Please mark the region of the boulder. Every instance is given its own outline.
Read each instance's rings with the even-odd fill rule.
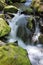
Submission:
[[[27,1],[25,0],[6,0],[4,1],[8,4],[16,3],[14,2],[23,3]]]
[[[35,24],[34,17],[32,17],[28,18],[27,22],[28,20],[27,24],[27,28],[32,32],[36,31],[35,30]]]
[[[5,13],[9,12],[12,13],[16,13],[18,10],[18,8],[14,6],[10,5],[6,6],[5,5],[4,12]]]
[[[30,31],[24,26],[19,26],[17,32],[17,36],[23,40],[27,45],[29,41],[30,43],[31,41],[31,37],[32,35]]]
[[[39,42],[43,44],[43,35],[42,33],[39,37]]]
[[[4,6],[2,2],[0,0],[0,10],[1,12],[4,8]]]
[[[4,19],[0,18],[0,37],[2,37],[8,34],[10,31],[11,30],[10,27],[9,27]]]
[[[3,18],[4,20],[5,16],[4,14],[0,14],[0,18]]]
[[[5,45],[0,47],[0,65],[31,65],[30,61],[27,55],[27,51],[18,46],[17,46],[10,44],[9,45]]]
[[[30,8],[26,8],[21,14],[22,14],[22,13],[27,15],[32,14],[33,14],[33,10],[30,6]]]

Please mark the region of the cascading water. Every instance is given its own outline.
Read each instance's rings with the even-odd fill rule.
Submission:
[[[36,24],[36,29],[34,34],[32,38],[33,42],[38,41],[38,38],[40,35],[39,23]]]
[[[32,0],[26,0],[25,6],[29,6],[30,5]]]
[[[15,15],[14,18],[10,19],[12,20],[7,20],[9,23],[10,28],[11,26],[11,31],[9,36],[8,37],[8,42],[13,42],[18,41],[18,45],[27,50],[28,54],[28,58],[29,57],[32,64],[33,65],[43,65],[43,50],[41,49],[43,49],[41,45],[40,44],[36,46],[32,45],[25,45],[25,44],[21,39],[16,36],[17,30],[19,25],[25,26],[27,22],[26,19],[28,16],[23,15],[25,14],[20,14],[20,12],[16,13],[18,14],[13,14]],[[32,39],[36,41],[37,39],[38,41],[38,37],[40,34],[39,27],[38,23],[37,23],[35,32]],[[36,35],[35,36],[35,34],[36,34]]]

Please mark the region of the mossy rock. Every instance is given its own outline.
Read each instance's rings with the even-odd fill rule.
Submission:
[[[0,18],[4,18],[3,19],[5,18],[4,14],[0,14]]]
[[[2,3],[5,3],[5,0],[0,0]]]
[[[14,6],[10,5],[6,6],[5,6],[4,10],[5,14],[6,12],[15,13],[18,11],[18,8]]]
[[[40,0],[32,0],[32,6],[34,10],[35,8],[35,11],[39,11],[38,10],[40,6]]]
[[[8,4],[16,3],[14,2],[23,3],[27,1],[25,0],[6,0],[4,1]]]
[[[17,0],[21,2],[19,3],[23,3],[27,1],[25,0]]]
[[[0,18],[0,37],[7,35],[10,31],[10,27],[9,27],[4,19]]]
[[[31,65],[29,58],[28,58],[26,50],[25,50],[18,46],[15,46],[11,44],[3,46],[0,47],[0,65]]]
[[[33,14],[33,10],[30,6],[30,8],[26,8],[23,12],[23,13],[28,15],[29,14]]]
[[[34,17],[31,17],[27,19],[28,23],[27,21],[27,28],[31,30],[33,33],[35,29],[35,24]]]
[[[43,44],[43,34],[39,36],[39,42]]]
[[[4,8],[4,6],[2,2],[0,0],[0,10],[1,12]]]

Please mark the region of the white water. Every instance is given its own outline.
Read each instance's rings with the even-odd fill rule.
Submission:
[[[30,5],[32,0],[26,0],[25,6],[29,6]]]
[[[25,43],[20,39],[16,37],[16,32],[17,32],[18,25],[26,25],[26,23],[27,21],[26,21],[26,18],[27,16],[26,16],[22,14],[22,15],[20,14],[19,13],[15,14],[15,17],[13,19],[11,19],[11,21],[10,20],[7,21],[9,22],[9,25],[11,27],[11,31],[9,37],[8,37],[8,42],[13,42],[17,40],[18,41],[18,45],[27,50],[29,59],[30,58],[30,61],[31,61],[32,65],[43,65],[43,49],[41,45],[38,45],[39,46],[25,45]],[[39,36],[39,28],[37,26],[35,33],[36,34],[35,37],[33,36],[34,38],[33,39],[35,39],[35,40],[38,39],[38,36]],[[37,38],[35,39],[35,38]]]
[[[38,38],[40,35],[39,23],[36,24],[36,29],[34,34],[32,38],[32,40],[33,42],[38,41]]]

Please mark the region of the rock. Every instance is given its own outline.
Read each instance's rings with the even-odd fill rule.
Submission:
[[[40,25],[40,31],[43,35],[43,26]]]
[[[5,3],[5,0],[0,0],[0,2]]]
[[[4,8],[4,6],[2,2],[0,0],[0,10],[1,12]]]
[[[8,34],[10,31],[11,30],[10,27],[9,27],[4,19],[0,18],[0,37],[2,37]]]
[[[27,45],[28,43],[26,42],[30,42],[31,38],[31,34],[32,35],[30,31],[24,26],[23,28],[23,26],[19,26],[17,32],[17,36],[23,40]]]
[[[0,14],[0,18],[3,18],[4,20],[5,16],[4,14]]]
[[[33,14],[33,9],[31,8],[27,8],[22,12],[20,13],[23,14],[27,14],[25,15]]]
[[[34,32],[35,30],[35,22],[33,17],[29,17],[31,18],[28,18],[27,22],[28,20],[27,24],[27,28],[31,31]]]
[[[36,12],[37,14],[40,14],[42,16],[43,13],[42,12],[43,12],[43,1],[40,0],[32,0],[32,5],[31,5],[33,7],[34,12]],[[41,14],[42,13],[42,14]]]
[[[4,12],[5,13],[9,12],[12,13],[16,13],[18,10],[18,8],[14,6],[10,5],[6,6],[5,5]]]
[[[40,32],[43,33],[43,18],[40,18],[39,26],[40,28]]]
[[[10,65],[31,65],[30,61],[27,55],[27,51],[18,46],[17,46],[10,44],[9,45],[1,46],[0,49],[0,64],[3,65],[7,65],[5,64]]]
[[[40,2],[40,6],[38,10],[39,12],[43,12],[43,2]]]
[[[0,40],[0,46],[6,45],[5,44],[5,43]]]
[[[4,1],[8,4],[16,3],[14,2],[23,3],[27,1],[25,0],[6,0]]]
[[[18,41],[14,41],[16,42],[10,42],[5,45],[7,45],[11,44],[15,46],[18,46]]]
[[[25,3],[27,1],[25,0],[12,0],[13,3],[17,2],[20,3]]]
[[[43,44],[43,35],[42,33],[39,37],[39,42]]]
[[[36,9],[37,10],[39,8],[40,4],[40,0],[32,0],[32,7]]]

